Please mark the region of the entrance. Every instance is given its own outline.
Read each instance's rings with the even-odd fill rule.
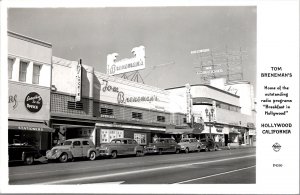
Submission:
[[[228,136],[229,138],[228,134],[224,134],[225,138],[224,136],[225,140],[225,146],[228,146]]]

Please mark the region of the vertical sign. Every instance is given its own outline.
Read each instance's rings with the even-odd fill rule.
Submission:
[[[186,84],[186,92],[187,108],[187,123],[191,123],[192,121],[192,101],[191,94],[190,92],[191,88],[189,84]]]
[[[80,59],[78,64],[76,68],[76,90],[75,101],[78,102],[76,101],[81,101],[81,93],[82,77],[82,60]]]

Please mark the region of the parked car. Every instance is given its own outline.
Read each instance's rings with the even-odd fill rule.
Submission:
[[[149,153],[156,153],[160,154],[168,152],[172,152],[179,153],[181,149],[180,145],[178,145],[176,141],[174,139],[170,138],[157,138],[154,142],[149,144],[150,145],[146,147],[146,152]]]
[[[91,160],[95,160],[99,155],[99,151],[95,146],[93,142],[89,139],[81,138],[78,138],[74,139],[69,139],[65,141],[62,145],[56,146],[46,152],[46,155],[47,159],[52,160],[58,160],[63,163],[78,157],[85,157],[90,159]]]
[[[218,148],[218,146],[215,141],[211,138],[204,138],[200,140],[201,144],[201,148],[205,150],[206,151],[216,151]]]
[[[11,144],[8,146],[9,152],[8,150],[9,158],[9,162],[22,162],[27,165],[30,165],[34,163],[34,160],[39,158],[42,156],[39,151],[38,149],[31,145],[29,145],[26,143],[19,143],[17,144]]]
[[[101,144],[101,146],[99,150],[100,154],[100,156],[110,156],[111,158],[115,158],[119,155],[133,155],[140,156],[144,155],[144,148],[140,145],[138,144],[136,140],[129,138],[119,138],[111,140],[111,142],[106,144]]]
[[[185,151],[183,152],[188,153],[192,151],[198,151],[198,153],[201,149],[201,143],[195,138],[183,138],[183,140],[182,138],[178,144],[180,145],[181,149],[181,151]]]

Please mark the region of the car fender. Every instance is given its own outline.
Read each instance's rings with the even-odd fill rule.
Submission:
[[[71,151],[67,150],[58,150],[57,155],[58,159],[60,157],[62,153],[67,153],[68,157],[68,159],[72,159],[73,157],[73,155]]]
[[[99,153],[95,148],[90,148],[87,152],[85,157],[89,157],[91,152],[95,152],[96,153],[96,157]]]

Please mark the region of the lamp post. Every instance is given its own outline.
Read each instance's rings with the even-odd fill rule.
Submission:
[[[211,107],[210,112],[206,107],[205,112],[207,117],[209,117],[209,137],[212,138],[211,133],[211,117],[213,117],[214,109],[212,108]]]

